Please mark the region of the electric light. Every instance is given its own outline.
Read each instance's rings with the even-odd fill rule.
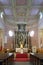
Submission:
[[[34,36],[34,31],[30,31],[29,33],[31,38],[32,37]]]
[[[40,19],[42,19],[42,12],[40,12],[39,15],[40,15]]]
[[[3,14],[5,13],[1,12],[1,18],[3,18]]]
[[[13,31],[10,30],[9,32],[9,36],[12,37],[14,35]]]

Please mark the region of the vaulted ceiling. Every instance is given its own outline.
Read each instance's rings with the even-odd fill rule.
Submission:
[[[4,14],[4,20],[5,22],[9,22],[11,24],[16,24],[14,23],[20,24],[21,23],[28,24],[36,22],[38,22],[39,18],[39,13],[43,11],[43,0],[0,0],[0,12],[3,12]]]

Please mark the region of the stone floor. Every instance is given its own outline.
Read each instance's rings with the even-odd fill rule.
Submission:
[[[33,65],[33,63],[29,62],[15,62],[11,65]]]

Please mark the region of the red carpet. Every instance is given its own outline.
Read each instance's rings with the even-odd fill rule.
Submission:
[[[30,59],[29,57],[28,59],[28,54],[26,53],[20,54],[22,53],[18,53],[17,52],[15,61],[20,62],[29,61]]]
[[[22,53],[17,53],[16,56],[16,58],[28,58],[28,54],[26,53],[20,54]]]

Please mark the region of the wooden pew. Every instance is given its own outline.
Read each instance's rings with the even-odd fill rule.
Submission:
[[[12,64],[8,62],[11,62],[14,57],[14,54],[12,53],[1,53],[0,56],[0,65],[10,65]]]
[[[43,65],[43,54],[39,53],[35,53],[32,55],[31,53],[30,56],[33,60],[34,65]]]

